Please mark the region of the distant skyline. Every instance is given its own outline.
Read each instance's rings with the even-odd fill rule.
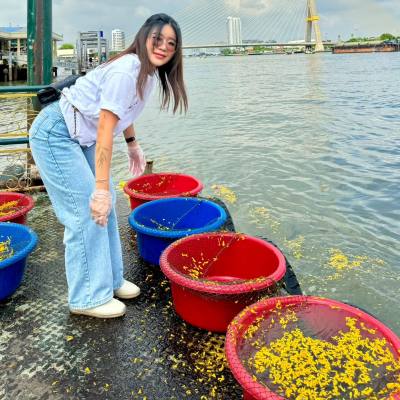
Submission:
[[[125,49],[125,32],[124,32],[119,29],[113,29],[111,32],[111,50],[114,51],[121,51]]]
[[[289,7],[291,2],[300,0],[208,0],[161,0],[150,2],[143,0],[134,1],[130,0],[116,0],[100,5],[98,0],[53,0],[53,31],[62,34],[64,38],[64,43],[75,43],[78,31],[97,30],[103,30],[107,38],[111,41],[111,30],[120,29],[125,32],[127,46],[132,40],[134,35],[148,16],[158,12],[164,12],[176,17],[179,23],[184,26],[186,21],[183,16],[190,15],[192,25],[199,22],[190,13],[185,11],[192,4],[205,4],[214,7],[217,2],[238,10],[240,17],[244,12],[249,18],[261,13],[265,13],[275,5],[286,1]],[[386,32],[400,36],[400,13],[399,0],[318,0],[317,3],[323,39],[337,40],[339,34],[343,40],[355,36],[376,36]],[[27,0],[0,0],[0,26],[26,26]],[[245,22],[242,17],[242,39],[248,39],[246,35]],[[222,29],[226,32],[226,18],[224,19]],[[205,41],[210,40],[204,32]]]
[[[227,26],[227,30],[228,44],[242,44],[241,19],[237,17],[228,17],[226,22]]]

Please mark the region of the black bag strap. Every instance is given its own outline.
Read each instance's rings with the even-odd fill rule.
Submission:
[[[61,95],[61,91],[66,87],[70,87],[75,84],[80,75],[71,75],[60,81],[55,82],[48,86],[42,89],[37,92],[37,96],[38,100],[43,107],[59,99]]]

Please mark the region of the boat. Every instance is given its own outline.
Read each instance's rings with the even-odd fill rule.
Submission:
[[[332,54],[357,53],[364,53],[387,52],[395,52],[400,51],[400,41],[371,41],[369,42],[349,42],[337,45],[332,48]]]

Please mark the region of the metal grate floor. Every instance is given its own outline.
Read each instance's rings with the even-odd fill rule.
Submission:
[[[113,320],[102,320],[81,316],[71,315],[68,310],[64,262],[63,230],[54,215],[46,195],[38,196],[35,208],[30,214],[28,223],[39,235],[39,246],[29,258],[22,285],[12,297],[0,304],[0,399],[20,400],[37,399],[113,399],[168,400],[195,399],[201,400],[216,399],[233,400],[242,398],[241,389],[232,376],[224,360],[224,335],[215,334],[197,329],[185,323],[175,314],[171,302],[169,284],[160,270],[141,261],[136,252],[135,239],[127,220],[130,211],[127,200],[121,194],[118,200],[118,207],[125,266],[125,277],[141,286],[142,294],[136,299],[127,302],[127,313],[125,317]],[[234,230],[231,219],[225,229]]]

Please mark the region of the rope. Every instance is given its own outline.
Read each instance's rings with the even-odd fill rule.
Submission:
[[[234,239],[236,242],[238,239],[238,237],[236,236],[232,236],[227,246],[222,247],[214,257],[213,255],[213,261],[210,263],[208,265],[202,272],[203,277],[208,275],[208,273],[211,269],[211,268],[219,258],[220,255],[231,246],[231,245]]]
[[[163,230],[171,231],[174,230],[175,226],[185,217],[198,207],[205,201],[202,200],[200,201],[195,203],[194,205],[184,212],[179,216],[177,218],[174,222],[170,221],[166,221],[165,223],[161,222],[158,221],[153,218],[145,217],[144,219],[152,223],[150,224],[156,225],[158,229]],[[210,222],[211,224],[214,220]]]
[[[181,215],[171,226],[171,230],[174,230],[175,226],[186,216],[189,214],[196,208],[201,204],[203,203],[203,200],[199,201],[201,202],[198,202],[188,210]]]

